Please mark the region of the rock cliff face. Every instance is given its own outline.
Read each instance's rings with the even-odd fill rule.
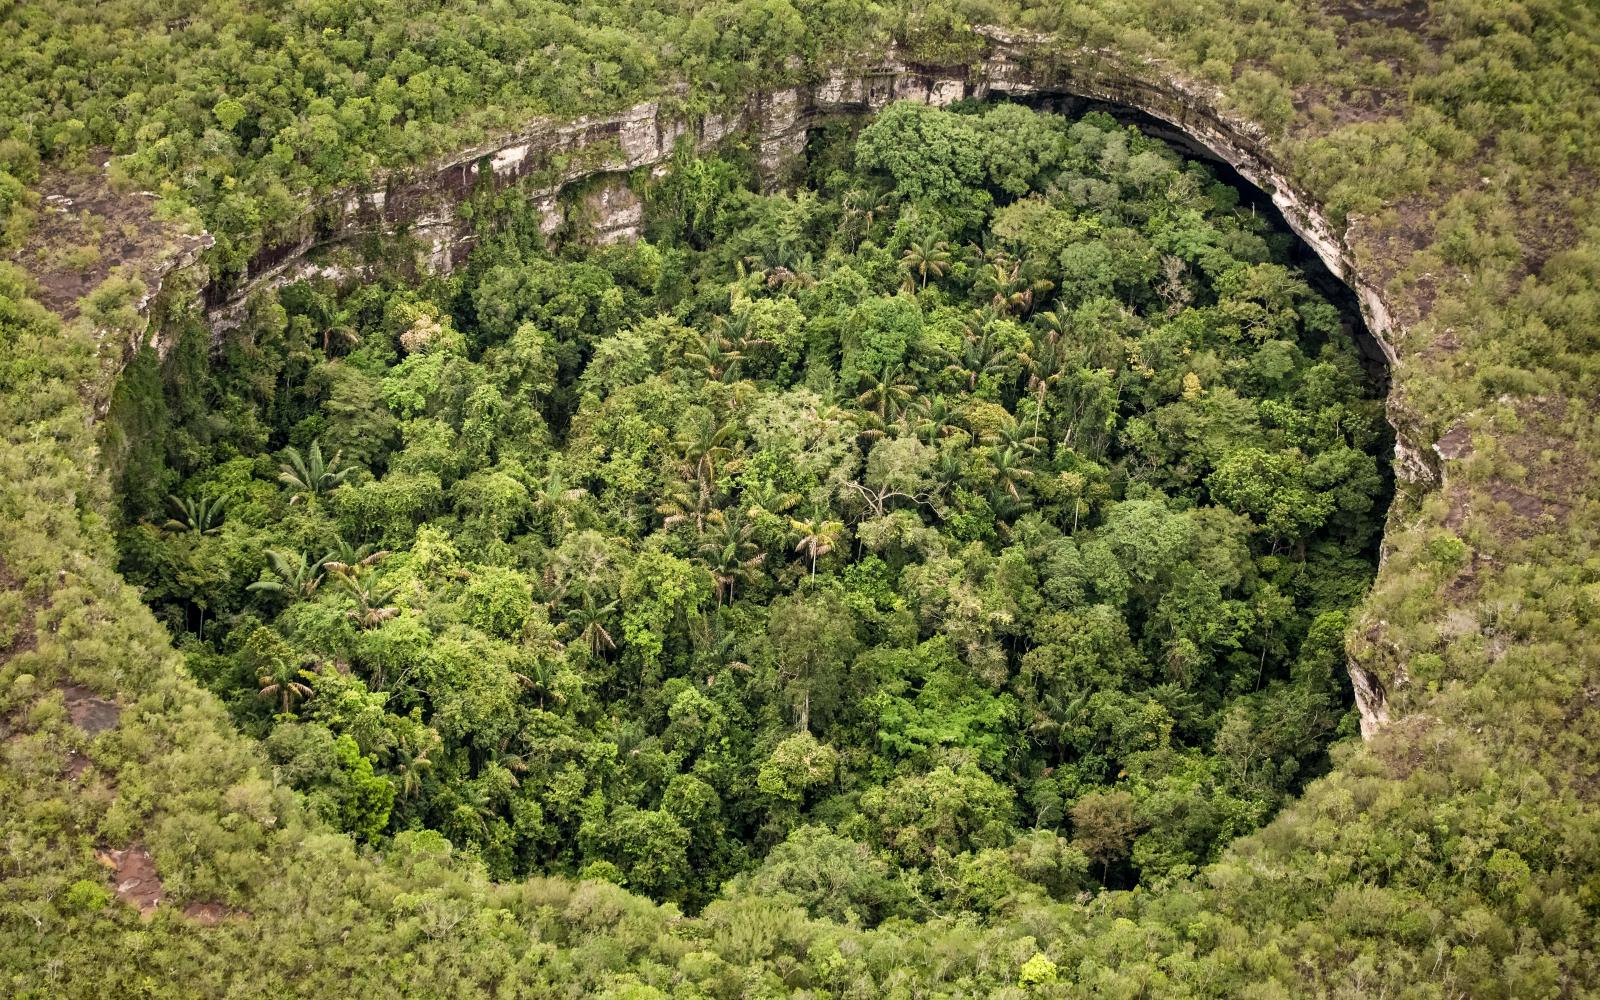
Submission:
[[[752,138],[762,170],[773,177],[804,150],[807,132],[829,116],[870,113],[901,99],[943,106],[964,99],[1006,98],[1035,101],[1093,102],[1139,113],[1154,131],[1190,151],[1226,164],[1271,199],[1293,231],[1355,295],[1375,352],[1389,365],[1397,363],[1397,331],[1380,287],[1357,269],[1350,248],[1308,195],[1291,185],[1258,126],[1231,114],[1218,91],[1171,75],[1159,65],[1128,66],[1107,52],[1062,50],[1039,38],[988,29],[988,54],[972,66],[942,67],[911,64],[888,52],[880,63],[864,68],[834,71],[807,85],[755,94],[737,109],[692,119],[675,116],[653,101],[607,116],[565,121],[540,121],[515,134],[462,152],[425,168],[389,175],[379,187],[332,196],[306,215],[293,236],[261,251],[227,286],[212,284],[205,293],[208,314],[215,330],[238,324],[249,294],[329,269],[309,262],[309,252],[363,235],[405,231],[428,247],[429,266],[445,271],[465,259],[472,237],[456,209],[479,185],[519,185],[541,212],[545,231],[554,232],[578,211],[600,241],[631,238],[639,235],[643,206],[626,181],[628,172],[666,164],[681,140],[707,151],[737,132]],[[1405,428],[1417,425],[1390,400],[1390,422],[1397,430],[1396,473],[1425,488],[1436,486],[1439,473],[1432,449],[1407,440]],[[1378,677],[1352,661],[1349,667],[1366,736],[1389,719],[1384,686]],[[564,190],[581,181],[587,186],[581,199],[562,198]]]
[[[772,174],[803,152],[807,131],[830,115],[871,113],[898,99],[943,106],[965,98],[1084,99],[1136,111],[1164,125],[1165,137],[1226,164],[1269,196],[1292,228],[1336,276],[1354,290],[1374,341],[1389,363],[1395,362],[1390,312],[1378,288],[1358,273],[1348,249],[1309,197],[1295,189],[1271,157],[1260,129],[1227,113],[1214,89],[1163,75],[1160,66],[1128,68],[1102,52],[1051,52],[1042,39],[990,30],[988,56],[973,66],[937,67],[910,64],[888,53],[881,63],[862,69],[835,71],[809,85],[755,94],[737,109],[692,120],[665,113],[658,102],[644,103],[613,115],[565,122],[541,121],[516,134],[462,152],[423,169],[390,175],[380,187],[333,196],[307,215],[291,238],[262,250],[228,288],[214,287],[208,297],[213,321],[227,326],[251,291],[298,276],[310,250],[366,234],[406,230],[429,245],[432,265],[443,270],[462,260],[472,238],[455,209],[479,185],[523,184],[528,197],[542,210],[547,232],[562,226],[570,209],[560,196],[574,182],[603,178],[586,207],[598,239],[624,239],[639,234],[640,204],[619,175],[666,162],[682,139],[705,151],[739,131],[752,137],[762,169]]]

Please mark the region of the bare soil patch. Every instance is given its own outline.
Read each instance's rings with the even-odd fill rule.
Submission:
[[[207,244],[209,236],[185,234],[176,226],[155,217],[155,196],[149,192],[117,191],[107,178],[108,151],[92,152],[89,164],[75,169],[49,169],[37,187],[40,199],[23,245],[11,253],[11,259],[33,275],[38,284],[36,295],[44,306],[69,320],[80,312],[79,301],[116,272],[141,281],[152,291],[172,261],[185,250]]]
[[[97,735],[116,726],[120,718],[121,708],[113,701],[99,696],[84,686],[70,683],[62,688],[70,718],[74,726],[91,736]]]
[[[138,909],[142,916],[150,916],[165,898],[164,888],[148,851],[142,844],[136,841],[124,849],[102,849],[96,852],[96,861],[111,871],[114,891],[118,898]]]
[[[67,780],[75,782],[79,781],[92,762],[88,756],[74,751],[69,751],[67,764],[62,774]]]
[[[1444,49],[1445,39],[1433,29],[1429,0],[1334,0],[1323,5],[1323,13],[1343,21],[1342,29],[1338,31],[1342,43],[1347,44],[1360,34],[1387,31],[1397,31],[1414,37],[1436,55]]]
[[[136,908],[143,917],[149,918],[166,900],[165,889],[148,851],[142,843],[135,841],[125,849],[101,849],[96,852],[96,860],[111,873],[114,892],[122,901]],[[184,903],[179,911],[184,918],[200,926],[211,927],[230,919],[247,919],[250,914],[218,902],[195,900]]]

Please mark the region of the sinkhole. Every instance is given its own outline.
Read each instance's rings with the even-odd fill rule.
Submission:
[[[909,104],[816,122],[790,181],[769,192],[746,145],[677,155],[660,170],[574,184],[566,226],[549,236],[539,206],[514,187],[472,198],[472,254],[448,274],[417,266],[426,249],[404,232],[343,245],[317,274],[259,294],[227,330],[179,307],[120,379],[106,425],[120,509],[120,568],[175,636],[191,670],[326,822],[378,846],[401,831],[436,830],[504,880],[542,873],[605,879],[694,910],[726,890],[790,895],[819,916],[870,921],[959,910],[995,915],[1030,894],[1066,898],[1195,872],[1328,768],[1328,745],[1357,732],[1342,644],[1373,575],[1390,494],[1385,369],[1349,293],[1297,239],[1262,194],[1149,120],[1059,98],[939,109]],[[594,241],[622,189],[638,208],[636,240]]]

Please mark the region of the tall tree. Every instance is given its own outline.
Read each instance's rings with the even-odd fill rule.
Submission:
[[[304,455],[294,446],[285,447],[286,460],[280,466],[279,480],[291,489],[291,504],[313,501],[349,479],[356,471],[355,467],[341,464],[342,453],[336,452],[331,459],[324,460],[319,440],[314,439]]]

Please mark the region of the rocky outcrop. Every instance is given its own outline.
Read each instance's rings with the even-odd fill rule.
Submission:
[[[750,136],[761,169],[774,176],[803,152],[807,132],[830,115],[871,113],[898,99],[943,106],[962,99],[1087,100],[1138,112],[1153,120],[1168,139],[1228,165],[1271,198],[1287,222],[1335,276],[1354,291],[1374,343],[1388,364],[1395,361],[1392,317],[1379,289],[1361,275],[1347,246],[1310,197],[1294,188],[1272,156],[1260,128],[1230,113],[1217,90],[1170,74],[1160,65],[1129,66],[1103,51],[1060,51],[1043,37],[986,29],[989,53],[973,65],[938,67],[912,64],[889,53],[877,65],[835,70],[809,84],[756,94],[734,109],[691,119],[667,113],[659,102],[644,103],[615,114],[563,122],[541,120],[512,135],[464,151],[424,169],[392,173],[373,189],[340,193],[308,213],[288,237],[256,254],[243,274],[208,289],[207,302],[213,322],[227,327],[250,292],[300,276],[309,251],[362,235],[404,231],[425,243],[430,266],[446,270],[465,257],[472,236],[455,209],[478,187],[518,184],[543,214],[547,233],[567,223],[572,207],[560,196],[574,182],[665,164],[681,141],[706,151],[738,132]],[[600,201],[585,206],[597,238],[616,239],[638,234],[638,199],[621,193],[620,179]]]
[[[1367,347],[1391,367],[1398,360],[1395,324],[1381,288],[1360,271],[1345,237],[1331,225],[1313,198],[1295,187],[1258,126],[1230,112],[1221,92],[1154,64],[1131,65],[1104,51],[1064,50],[1047,38],[987,29],[988,53],[972,65],[942,67],[913,64],[890,52],[874,65],[832,71],[807,84],[756,94],[733,109],[692,118],[677,116],[653,101],[610,115],[566,121],[537,121],[517,133],[459,153],[426,168],[390,174],[370,190],[343,192],[309,212],[288,237],[256,254],[243,274],[209,287],[204,297],[214,329],[236,325],[251,293],[314,273],[338,274],[307,259],[311,251],[365,235],[403,232],[424,244],[428,266],[443,272],[462,261],[473,238],[456,209],[479,188],[517,185],[540,211],[545,232],[585,225],[596,240],[636,237],[642,220],[642,204],[627,182],[631,171],[664,165],[682,142],[706,151],[738,132],[750,137],[761,169],[774,177],[804,151],[807,132],[831,115],[870,113],[900,99],[941,106],[963,99],[1007,98],[1032,101],[1087,102],[1138,113],[1151,131],[1193,152],[1226,164],[1271,199],[1289,226],[1336,277],[1353,291],[1371,341]],[[1396,429],[1396,473],[1427,488],[1437,485],[1439,470],[1431,449],[1409,439],[1406,428],[1419,426],[1390,399],[1390,422]],[[1389,720],[1385,688],[1378,676],[1351,661],[1349,667],[1364,734],[1369,736]],[[587,183],[581,198],[562,197],[579,181]]]
[[[1370,739],[1389,722],[1386,688],[1377,675],[1353,659],[1347,661],[1347,672],[1351,680],[1360,722],[1360,729],[1363,739]]]

